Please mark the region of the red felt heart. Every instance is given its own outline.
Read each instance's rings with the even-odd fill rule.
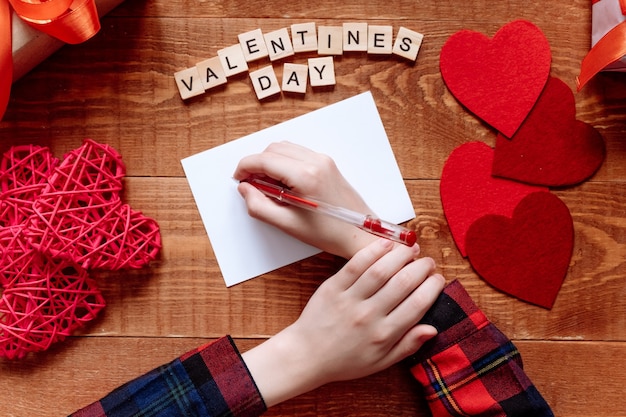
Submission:
[[[140,268],[155,258],[161,246],[158,223],[123,204],[119,195],[125,170],[121,157],[113,148],[87,139],[81,147],[67,154],[51,176],[46,187],[33,205],[34,212],[29,227],[33,245],[43,252],[74,261],[86,269],[95,268],[114,270],[122,268]]]
[[[538,27],[528,21],[518,20],[509,23],[498,30],[492,39],[480,33],[468,30],[462,30],[452,35],[443,46],[440,56],[440,68],[444,81],[453,95],[473,113],[508,137],[512,136],[525,119],[537,100],[547,81],[550,72],[551,58],[550,46],[545,36]]]
[[[546,191],[546,188],[527,185],[507,180],[492,177],[491,173],[494,151],[487,144],[480,142],[469,142],[457,147],[449,156],[442,171],[440,186],[440,191],[444,212],[451,232],[456,244],[462,255],[466,256],[465,236],[470,225],[477,219],[487,214],[498,214],[506,216],[510,216],[517,205],[528,194],[538,191]]]
[[[603,139],[597,130],[584,122],[576,120],[576,110],[573,92],[566,84],[557,78],[551,77],[532,111],[519,129],[510,140],[501,135],[497,137],[492,174],[529,183],[550,186],[561,186],[577,184],[591,177],[602,164],[605,157],[605,148]]]
[[[34,249],[25,238],[23,226],[0,227],[0,264],[2,268],[1,280],[3,289],[0,301],[0,355],[9,359],[20,359],[30,352],[35,352],[48,349],[52,344],[63,340],[96,316],[105,305],[104,300],[93,279],[89,278],[87,272],[79,266],[69,261],[51,258]]]
[[[566,274],[572,254],[574,238],[573,221],[567,206],[556,196],[548,192],[536,192],[525,197],[514,210],[512,218],[498,215],[487,215],[477,220],[470,226],[466,238],[466,248],[471,265],[484,280],[496,288],[520,299],[547,308],[552,308]]]

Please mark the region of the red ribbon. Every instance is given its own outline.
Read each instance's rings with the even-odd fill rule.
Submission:
[[[42,32],[69,44],[76,44],[86,41],[97,33],[100,28],[95,0],[0,0],[0,119],[2,118],[8,104],[13,75],[12,48],[11,13],[11,7],[19,17],[31,26]]]
[[[579,92],[587,82],[607,66],[619,60],[626,55],[626,20],[613,28],[597,42],[583,60],[581,66],[580,74],[576,79],[577,87]],[[622,14],[626,15],[626,0],[619,0],[619,2]],[[596,3],[601,0],[592,0],[592,4]]]

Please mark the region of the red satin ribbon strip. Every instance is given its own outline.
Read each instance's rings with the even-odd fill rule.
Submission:
[[[100,27],[96,5],[94,0],[51,0],[41,3],[29,3],[28,11],[38,8],[42,8],[31,14],[21,14],[15,6],[18,3],[24,4],[24,0],[9,0],[20,17],[30,25],[41,31],[58,39],[66,43],[75,44],[83,42],[87,40],[97,33]],[[69,3],[69,7],[65,7],[60,14],[56,14],[65,6]],[[59,3],[49,8],[48,3]]]
[[[43,2],[37,1],[28,2],[20,0],[9,0],[15,12],[23,19],[41,20],[43,21],[57,18],[67,11],[70,7],[72,0],[51,0]]]
[[[594,76],[608,65],[620,59],[626,55],[626,21],[617,25],[598,41],[582,61],[580,73],[576,80],[578,92]]]
[[[12,51],[11,10],[10,4],[18,16],[31,26],[42,32],[69,44],[75,44],[83,42],[89,39],[99,31],[100,25],[95,0],[0,0],[0,120],[3,116],[9,99],[13,75]]]

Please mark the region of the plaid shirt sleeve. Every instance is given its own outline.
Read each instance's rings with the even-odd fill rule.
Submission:
[[[554,417],[551,409],[525,373],[520,355],[514,344],[492,324],[471,299],[459,281],[455,281],[446,287],[441,295],[422,321],[438,329],[439,334],[408,359],[411,373],[420,383],[432,413],[436,417],[460,416],[507,417],[517,416]]]
[[[266,410],[266,406],[231,337],[225,337],[187,353],[179,358],[121,386],[100,400],[74,413],[71,417],[123,417],[127,416],[146,417],[201,416],[206,417],[228,416],[239,417],[252,417],[262,415]]]

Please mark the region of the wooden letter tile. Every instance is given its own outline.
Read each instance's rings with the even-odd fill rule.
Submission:
[[[288,30],[283,28],[269,33],[265,35],[265,41],[269,53],[269,57],[272,62],[295,54]]]
[[[368,51],[368,23],[343,23],[343,51]]]
[[[393,26],[387,26],[369,25],[368,30],[368,54],[391,54],[393,46]]]
[[[219,58],[220,57],[216,56],[196,64],[197,69],[204,89],[208,90],[219,85],[225,84],[227,82],[227,78]]]
[[[318,55],[341,55],[343,52],[343,28],[339,26],[320,26],[318,29]]]
[[[268,52],[261,29],[257,29],[238,35],[239,42],[245,58],[246,62],[250,62],[268,56]]]
[[[306,65],[289,63],[285,63],[283,68],[282,89],[284,91],[299,93],[305,93],[306,91],[308,76],[308,66]]]
[[[281,92],[280,86],[272,66],[270,65],[255,71],[249,73],[255,92],[259,100],[261,100],[272,95],[279,93]]]
[[[205,93],[197,67],[196,66],[176,72],[174,75],[177,86],[182,99],[184,100]]]
[[[317,34],[315,21],[310,23],[304,23],[291,25],[292,42],[295,53],[317,51]]]
[[[398,31],[392,53],[410,60],[415,61],[421,45],[424,35],[420,33],[410,30],[404,27],[400,27]]]
[[[332,55],[327,57],[321,57],[308,59],[309,73],[310,83],[313,87],[333,85],[336,84],[334,68],[334,63]]]
[[[248,66],[246,61],[240,44],[236,44],[222,49],[217,52],[226,76],[229,77],[244,72],[248,70]]]

